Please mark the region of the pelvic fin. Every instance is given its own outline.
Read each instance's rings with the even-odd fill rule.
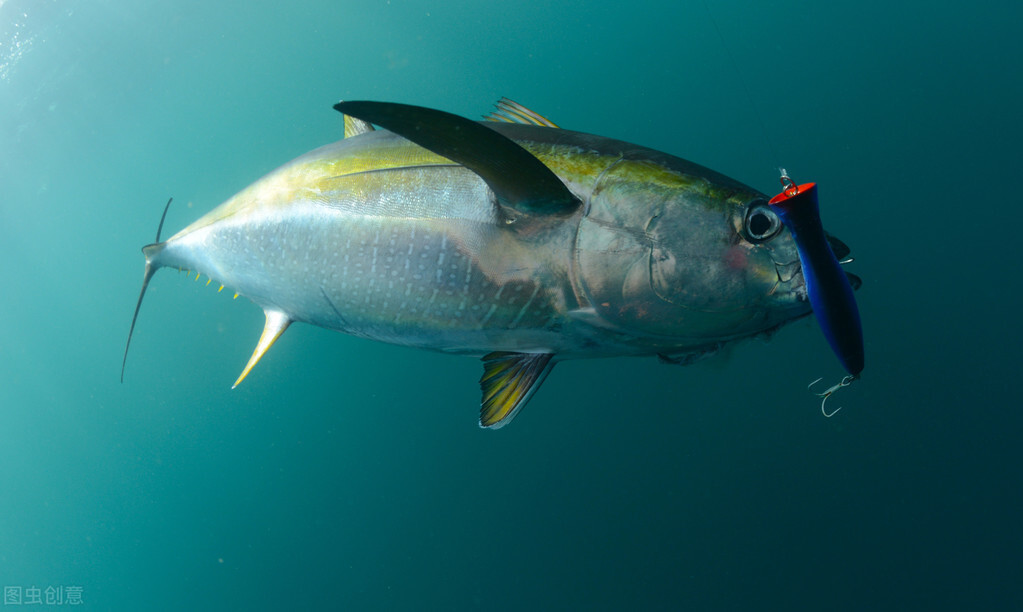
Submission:
[[[479,424],[482,428],[497,429],[509,423],[540,386],[554,365],[553,354],[545,353],[499,352],[491,353],[483,357],[484,371],[480,381],[482,396]]]

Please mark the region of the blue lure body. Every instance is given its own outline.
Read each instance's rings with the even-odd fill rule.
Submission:
[[[841,364],[852,377],[858,377],[864,366],[864,349],[860,318],[852,287],[827,241],[820,218],[815,182],[798,185],[784,182],[783,176],[784,191],[770,200],[769,204],[790,231],[797,247],[809,301],[822,331]]]

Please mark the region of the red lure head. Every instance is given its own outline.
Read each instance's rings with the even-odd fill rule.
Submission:
[[[818,204],[816,183],[806,183],[798,186],[790,180],[786,183],[783,177],[783,183],[784,187],[783,191],[769,200],[769,204],[776,209],[776,212],[788,214],[800,207],[812,206],[814,210],[818,210]]]

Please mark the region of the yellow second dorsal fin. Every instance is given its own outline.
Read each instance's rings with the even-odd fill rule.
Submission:
[[[280,311],[272,310],[265,310],[266,321],[265,326],[256,348],[241,374],[232,387],[232,389],[236,387],[244,380],[251,370],[259,361],[266,352],[287,328],[290,324],[291,320],[287,315]]]
[[[554,128],[559,127],[547,118],[527,108],[516,102],[503,96],[496,104],[496,110],[484,117],[486,121],[513,123],[532,125]]]
[[[344,127],[344,137],[349,138],[364,133],[374,131],[373,125],[365,121],[348,115],[343,115]]]

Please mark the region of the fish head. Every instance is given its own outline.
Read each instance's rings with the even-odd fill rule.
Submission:
[[[796,244],[777,214],[768,205],[765,195],[720,176],[721,184],[705,178],[667,174],[654,180],[607,180],[594,191],[578,230],[575,254],[578,284],[602,326],[652,342],[657,351],[719,345],[727,341],[770,331],[811,311],[807,301]]]

